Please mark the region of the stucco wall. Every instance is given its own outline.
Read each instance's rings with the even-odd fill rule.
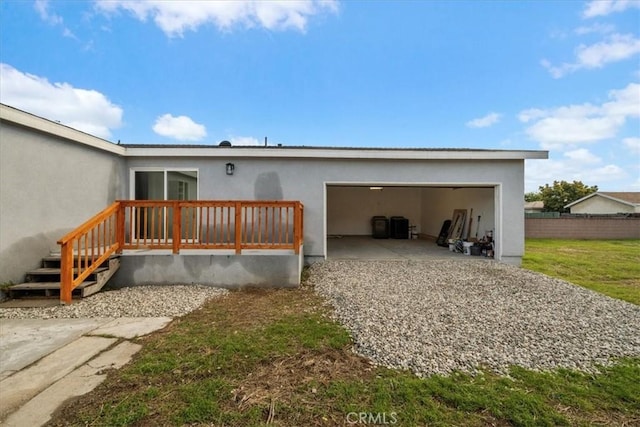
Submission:
[[[503,208],[507,214],[502,222],[499,210],[494,214],[495,236],[499,244],[498,254],[504,261],[518,263],[524,251],[524,219],[522,214],[524,205],[524,160],[487,161],[433,160],[425,161],[357,160],[287,159],[258,159],[169,158],[163,157],[149,158],[128,157],[127,168],[140,167],[162,167],[195,168],[199,170],[199,194],[201,199],[240,199],[301,200],[305,207],[305,255],[315,257],[325,256],[325,184],[345,185],[362,183],[373,184],[396,183],[441,184],[449,186],[457,186],[488,184],[495,185],[494,200],[495,205]],[[231,176],[225,175],[225,164],[230,161],[235,164],[235,173]],[[503,240],[502,235],[509,237]]]
[[[570,212],[574,214],[605,214],[628,213],[634,213],[634,207],[617,202],[616,201],[599,196],[594,196],[575,205],[570,208]]]
[[[409,219],[410,224],[419,224],[421,216],[420,203],[421,192],[419,187],[386,187],[382,190],[371,190],[369,186],[361,187],[337,187],[333,186],[327,188],[327,233],[342,235],[371,235],[371,217],[375,215],[390,216],[403,216]]]
[[[56,241],[62,236],[106,207],[116,199],[124,197],[125,183],[124,160],[116,155],[47,135],[3,121],[0,121],[0,180],[1,184],[0,199],[0,283],[11,281],[15,283],[22,281],[26,271],[39,266],[40,260],[52,250],[59,250]]]
[[[471,214],[471,208],[473,219],[470,236],[474,238],[477,230],[479,239],[488,231],[495,229],[494,200],[494,188],[422,188],[421,193],[422,221],[421,232],[432,237],[437,237],[445,219],[452,219],[453,209],[467,209],[467,215]],[[469,218],[468,215],[465,222],[465,231],[468,227]],[[480,226],[478,229],[478,215],[480,215]]]

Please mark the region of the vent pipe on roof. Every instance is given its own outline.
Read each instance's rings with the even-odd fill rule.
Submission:
[[[264,146],[267,147],[268,145],[267,135],[266,137],[265,135],[264,140]]]

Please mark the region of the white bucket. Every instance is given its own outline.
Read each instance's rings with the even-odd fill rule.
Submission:
[[[463,254],[466,255],[471,255],[471,250],[470,248],[475,244],[472,242],[463,242]]]

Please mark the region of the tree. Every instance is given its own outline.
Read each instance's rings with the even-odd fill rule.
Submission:
[[[525,202],[529,202],[540,201],[542,200],[542,195],[538,192],[527,192],[529,193],[525,193],[524,198]]]
[[[587,186],[580,181],[574,181],[570,183],[566,181],[554,181],[552,187],[548,184],[539,187],[539,193],[544,204],[544,211],[551,212],[568,212],[569,210],[563,207],[598,190],[598,186]]]

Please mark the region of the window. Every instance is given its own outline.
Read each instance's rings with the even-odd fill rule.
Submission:
[[[138,200],[198,200],[198,170],[155,170],[132,170],[132,198]]]
[[[198,170],[190,169],[177,169],[143,168],[131,170],[131,187],[130,194],[132,199],[139,200],[198,200]],[[153,236],[160,239],[164,239],[165,235],[171,237],[172,233],[173,210],[160,207],[137,207],[135,232],[139,236]],[[190,208],[183,208],[183,222],[190,217]]]

